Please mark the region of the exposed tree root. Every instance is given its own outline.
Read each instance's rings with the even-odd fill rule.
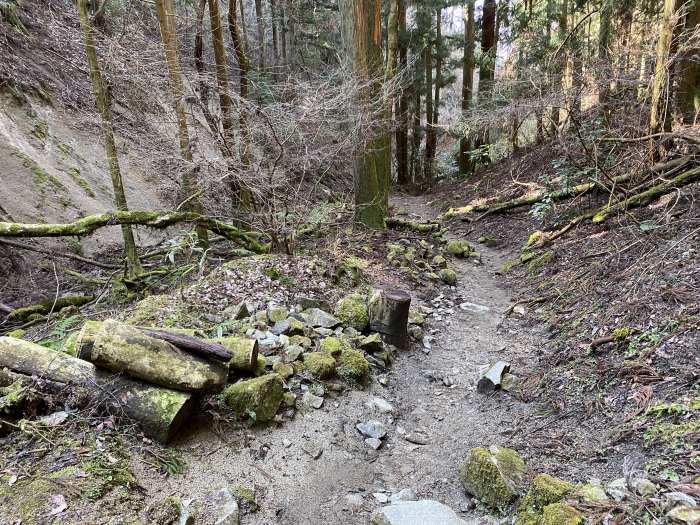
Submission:
[[[163,228],[182,222],[193,222],[225,237],[257,253],[266,253],[269,249],[267,244],[262,243],[258,240],[263,234],[241,230],[236,227],[206,216],[190,212],[129,211],[117,211],[83,217],[71,223],[61,224],[29,224],[0,222],[0,236],[15,237],[44,237],[77,236],[87,235],[98,229],[106,226],[130,224],[147,226],[155,228]]]
[[[95,266],[100,268],[113,270],[122,268],[122,266],[120,265],[104,263],[74,254],[66,252],[53,251],[22,243],[5,239],[0,239],[0,244],[3,244],[17,248],[47,255],[54,257],[67,258]]]
[[[26,320],[31,316],[35,314],[44,315],[52,311],[56,311],[69,306],[81,306],[94,300],[94,296],[73,295],[59,298],[55,300],[48,300],[32,305],[15,309],[8,314],[8,320],[13,321],[22,321]]]

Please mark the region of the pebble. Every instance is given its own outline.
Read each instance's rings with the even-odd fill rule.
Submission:
[[[420,500],[418,501],[402,501],[383,507],[375,512],[372,516],[372,523],[379,525],[416,525],[420,524],[441,525],[468,525],[468,522],[461,519],[458,516],[452,509],[441,503],[433,500]]]
[[[405,440],[411,443],[419,445],[428,445],[430,441],[428,437],[424,434],[416,432],[412,432],[406,434],[403,436]]]
[[[302,397],[302,403],[306,406],[311,407],[316,409],[320,409],[324,402],[324,398],[313,394],[309,391],[306,391]]]
[[[416,496],[415,491],[409,488],[406,488],[396,493],[391,495],[389,499],[393,503],[400,501],[412,501],[416,500]]]
[[[380,439],[386,436],[387,432],[386,426],[380,422],[375,420],[370,420],[363,423],[358,423],[356,426],[357,430],[366,437],[371,438]]]
[[[372,449],[377,450],[382,446],[382,442],[380,439],[374,438],[366,438],[364,441],[367,445],[371,447]]]
[[[323,448],[318,444],[311,441],[303,441],[301,445],[302,450],[305,452],[315,460],[321,456],[323,452]]]
[[[381,398],[377,397],[371,397],[365,404],[366,407],[371,410],[376,410],[381,413],[386,413],[384,414],[392,413],[394,409],[393,405],[387,401]]]

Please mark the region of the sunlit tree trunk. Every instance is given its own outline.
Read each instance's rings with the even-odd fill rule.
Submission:
[[[650,133],[654,134],[663,131],[669,131],[671,127],[670,111],[668,111],[667,102],[670,98],[670,73],[669,58],[675,26],[677,22],[677,14],[683,4],[683,0],[664,0],[664,7],[663,16],[657,43],[655,72],[652,86],[650,120]]]
[[[204,17],[207,4],[207,0],[198,0],[196,10],[196,18],[195,37],[193,51],[194,64],[198,75],[200,106],[208,126],[210,130],[217,140],[217,143],[221,146],[222,152],[225,156],[226,151],[221,142],[220,132],[216,120],[212,114],[209,107],[209,87],[206,78],[206,68],[203,55],[204,43]]]
[[[197,195],[199,191],[197,177],[199,168],[192,164],[193,158],[190,142],[185,103],[185,92],[178,50],[178,45],[173,0],[156,0],[156,6],[161,34],[174,102],[174,106],[177,119],[180,151],[183,158],[189,165],[185,167],[181,183],[181,191],[184,201],[183,210],[201,213],[202,209],[201,201]],[[200,245],[206,246],[208,242],[208,230],[202,226],[198,226],[196,231]]]
[[[408,155],[408,123],[409,101],[409,91],[408,87],[404,87],[400,93],[396,113],[396,149],[397,183],[404,186],[410,182]],[[399,68],[403,75],[406,74],[408,55],[408,48],[405,37],[406,29],[406,7],[405,0],[397,0],[398,6],[398,29],[399,51]]]
[[[229,156],[233,156],[234,147],[232,108],[232,101],[229,92],[229,82],[227,60],[224,44],[223,32],[219,7],[219,0],[208,0],[211,24],[212,38],[216,67],[217,86],[223,132],[223,141],[228,152]]]
[[[568,29],[568,8],[569,0],[561,0],[561,8],[559,14],[559,25],[558,32],[559,40],[562,44],[567,37]],[[561,90],[564,91],[565,73],[567,65],[567,54],[562,50],[560,50],[557,65],[557,71],[558,83]],[[561,108],[557,104],[552,110],[551,116],[552,126],[552,133],[555,134],[558,132],[561,115]]]
[[[388,201],[388,192],[390,171],[389,142],[389,132],[385,130],[373,130],[364,148],[355,161],[354,173],[355,187],[355,221],[370,228],[385,228],[385,217]],[[352,51],[355,73],[360,81],[366,85],[360,92],[360,104],[369,107],[378,94],[381,87],[376,81],[382,77],[383,66],[381,46],[381,2],[377,0],[352,0]]]
[[[474,0],[469,0],[463,5],[464,37],[464,51],[462,63],[462,83],[461,106],[463,118],[470,109],[473,93],[474,59],[475,37],[475,17]],[[459,159],[458,158],[460,173],[467,173],[472,171],[473,167],[469,157],[469,152],[471,145],[471,138],[465,134],[460,138]]]
[[[94,31],[92,27],[88,10],[87,0],[77,0],[77,6],[84,39],[85,50],[97,108],[101,117],[101,124],[105,146],[106,155],[113,187],[115,208],[120,211],[128,211],[127,199],[124,190],[120,167],[118,161],[110,106],[111,102],[109,90],[102,76],[95,46]],[[128,225],[121,225],[127,265],[127,277],[133,279],[143,272],[138,256],[132,228]]]

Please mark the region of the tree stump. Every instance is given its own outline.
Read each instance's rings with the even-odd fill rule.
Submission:
[[[370,330],[378,332],[383,335],[385,341],[401,349],[406,349],[408,345],[408,320],[411,297],[407,292],[400,290],[390,290],[376,289],[371,292],[368,305]]]

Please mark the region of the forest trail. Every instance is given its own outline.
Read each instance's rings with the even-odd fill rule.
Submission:
[[[190,433],[176,443],[189,467],[186,475],[164,480],[146,469],[138,477],[143,481],[150,477],[149,490],[164,496],[175,493],[201,500],[221,486],[242,484],[255,486],[261,510],[242,519],[244,524],[368,524],[370,513],[382,505],[373,493],[393,494],[409,488],[421,499],[435,499],[451,507],[467,519],[475,517],[457,475],[457,469],[469,448],[505,442],[510,432],[532,407],[501,391],[490,397],[478,394],[474,386],[482,369],[499,359],[509,360],[517,374],[519,360],[525,360],[539,343],[537,337],[501,324],[503,313],[510,304],[507,291],[498,284],[494,273],[502,262],[502,254],[484,248],[481,266],[464,259],[455,260],[453,267],[458,274],[458,285],[452,289],[441,287],[436,297],[413,297],[413,306],[421,305],[435,310],[428,318],[426,333],[433,336],[432,349],[427,355],[417,344],[411,351],[400,353],[386,376],[386,387],[375,380],[365,391],[350,390],[338,396],[327,395],[322,409],[300,410],[294,419],[277,428],[243,429],[225,437],[205,429]],[[388,433],[381,450],[375,451],[366,445],[354,425],[372,419],[385,423]],[[424,197],[397,197],[393,204],[425,219],[437,215]],[[365,406],[375,396],[393,404],[393,414],[380,413]],[[425,446],[409,442],[405,437],[418,434],[425,439]]]

